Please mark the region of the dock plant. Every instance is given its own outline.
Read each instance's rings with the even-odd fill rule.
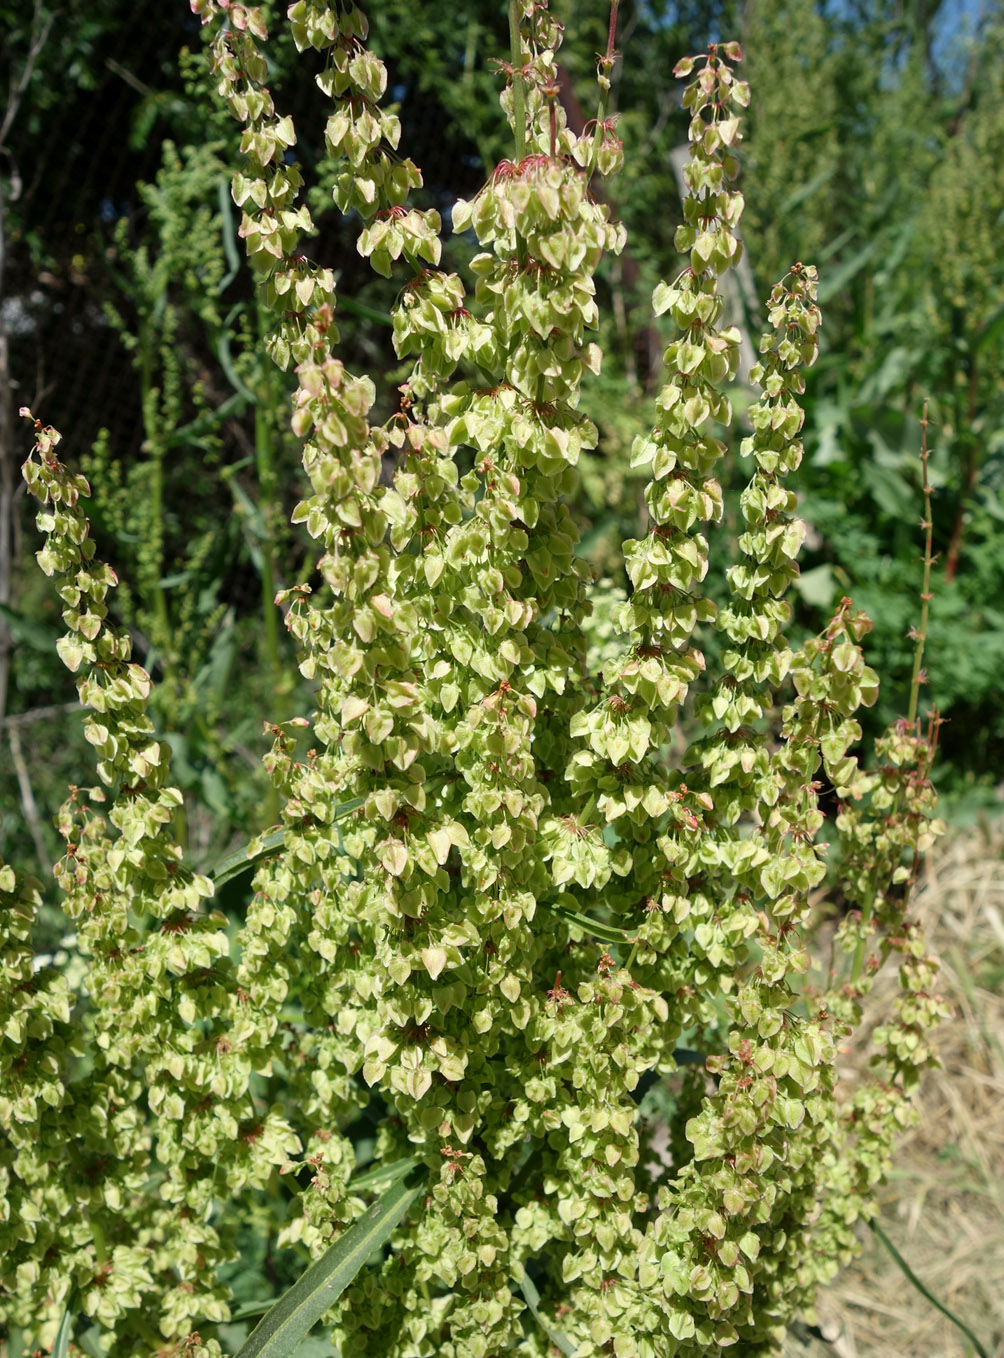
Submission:
[[[59,435],[32,417],[36,446],[24,469],[46,541],[38,557],[65,604],[61,657],[76,676],[99,785],[72,789],[58,822],[66,846],[54,883],[76,938],[68,962],[33,960],[30,933],[42,886],[1,868],[0,1317],[30,1345],[75,1344],[113,1357],[222,1355],[232,1333],[234,1258],[255,1234],[300,1263],[335,1258],[310,1308],[279,1304],[242,1352],[291,1352],[295,1316],[317,1318],[343,1358],[489,1358],[504,1353],[663,1358],[728,1349],[767,1356],[856,1247],[855,1224],[869,1218],[943,1005],[909,901],[920,855],[937,832],[929,774],[936,729],[912,711],[859,763],[857,710],[878,692],[863,650],[869,620],[845,598],[822,634],[793,649],[785,635],[804,526],[796,515],[805,371],[817,357],[816,270],[796,261],[771,294],[740,455],[749,471],[732,563],[711,561],[705,530],[724,514],[720,483],[740,334],[722,323],[721,278],[742,256],[738,154],[749,93],[733,41],[678,63],[691,130],[678,272],[654,290],[654,311],[673,327],[651,425],[632,455],[648,476],[641,535],[622,544],[629,594],[598,609],[569,508],[579,455],[598,441],[579,394],[600,367],[596,273],[626,240],[599,185],[624,159],[609,101],[617,5],[598,65],[599,115],[576,136],[558,97],[559,24],[537,0],[510,0],[511,49],[499,63],[513,147],[472,200],[454,203],[450,228],[477,246],[465,277],[441,269],[441,214],[410,200],[422,187],[361,10],[349,1],[295,0],[286,19],[329,104],[324,174],[374,270],[399,282],[392,329],[405,380],[388,393],[338,358],[336,261],[312,258],[296,131],[269,91],[269,31],[259,9],[223,0],[192,0],[208,26],[219,94],[244,129],[233,193],[276,364],[296,375],[291,425],[302,444],[305,490],[294,516],[319,547],[317,575],[277,597],[314,698],[311,715],[269,725],[268,767],[282,821],[207,876],[192,871],[178,843],[169,750],[147,712],[151,685],[112,609],[115,574],[95,557],[84,509],[87,483],[58,459]],[[874,971],[895,954],[901,998],[873,1035],[873,1073],[849,1091],[837,1087],[837,1053],[854,1038]],[[810,932],[830,898],[838,922],[828,971],[813,968]],[[236,876],[247,887],[239,929],[214,907],[215,886]],[[714,606],[704,584],[727,567],[726,603]],[[717,673],[707,672],[701,637],[716,634]]]

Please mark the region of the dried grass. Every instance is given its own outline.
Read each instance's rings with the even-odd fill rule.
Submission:
[[[958,835],[934,851],[911,911],[923,923],[930,947],[942,958],[941,990],[953,1005],[955,1015],[938,1030],[935,1041],[943,1069],[927,1072],[916,1100],[920,1121],[901,1141],[893,1172],[879,1193],[882,1228],[924,1284],[972,1330],[993,1358],[1004,1358],[1004,825]],[[915,1289],[872,1233],[864,1228],[862,1256],[818,1297],[818,1325],[830,1343],[792,1338],[785,1351],[792,1358],[957,1358],[976,1352],[964,1336]],[[882,971],[868,1004],[868,1019],[875,1024],[897,985],[894,965]],[[865,1060],[867,1043],[858,1042],[840,1073],[852,1079],[858,1051]]]

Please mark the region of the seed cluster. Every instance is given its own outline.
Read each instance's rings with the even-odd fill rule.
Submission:
[[[213,57],[220,93],[243,128],[244,169],[232,182],[247,249],[273,320],[269,352],[297,375],[293,415],[309,488],[293,516],[319,544],[322,588],[292,587],[280,600],[316,705],[312,717],[274,726],[267,766],[283,802],[281,843],[252,843],[263,858],[236,942],[211,906],[212,882],[187,870],[172,825],[180,800],[145,708],[150,682],[106,612],[112,572],[96,562],[79,498],[87,487],[55,458],[57,435],[38,424],[27,484],[43,503],[41,567],[58,580],[68,629],[60,654],[76,673],[104,791],[74,792],[60,818],[67,849],[57,875],[81,954],[78,987],[52,967],[33,975],[28,941],[38,891],[2,867],[5,1045],[0,1051],[0,1177],[10,1209],[0,1226],[0,1314],[48,1340],[71,1293],[103,1328],[109,1354],[221,1354],[208,1330],[230,1313],[219,1274],[248,1215],[315,1256],[365,1210],[349,1129],[363,1109],[376,1121],[376,1163],[417,1157],[430,1183],[383,1259],[362,1271],[326,1317],[342,1353],[483,1358],[504,1352],[666,1358],[740,1344],[747,1353],[774,1353],[788,1322],[853,1248],[852,1227],[884,1169],[942,1006],[933,991],[934,966],[906,912],[917,856],[932,836],[931,736],[906,723],[881,743],[877,773],[857,765],[855,710],[877,692],[860,647],[869,623],[844,600],[825,633],[793,652],[783,635],[803,532],[785,478],[799,467],[803,371],[817,356],[816,272],[797,264],[771,297],[744,454],[754,464],[726,604],[717,614],[702,588],[710,563],[704,528],[722,516],[721,460],[740,336],[721,322],[720,278],[741,256],[737,149],[749,89],[734,73],[737,43],[679,63],[692,122],[679,277],[656,288],[653,307],[675,323],[653,430],[634,444],[634,464],[649,467],[646,536],[623,545],[631,593],[594,629],[590,578],[566,501],[597,430],[579,409],[581,383],[599,370],[595,271],[625,237],[589,184],[623,161],[612,119],[574,135],[557,100],[558,27],[542,3],[522,2],[503,102],[517,147],[472,200],[454,205],[452,230],[476,236],[472,289],[440,267],[440,216],[407,205],[421,173],[397,152],[401,124],[380,106],[387,78],[355,6],[296,0],[287,13],[296,45],[325,54],[319,85],[334,105],[325,130],[335,205],[359,218],[358,250],[384,276],[407,270],[393,315],[395,350],[412,363],[392,418],[374,423],[375,384],[336,357],[334,273],[301,251],[312,225],[293,152],[296,133],[267,90],[267,25],[254,7],[192,0],[217,33]],[[841,979],[812,980],[801,935],[823,876],[821,777],[835,789],[849,914],[838,942],[848,961]],[[877,1037],[877,1077],[842,1103],[835,1098],[835,1047],[853,1029],[873,969],[891,951],[902,955],[903,999]],[[639,1111],[643,1080],[669,1081],[668,1150],[658,1157]],[[699,644],[700,627],[723,634],[722,669],[711,680]],[[668,758],[688,699],[701,730],[684,754]],[[294,1196],[290,1207],[265,1189],[278,1169]],[[589,645],[604,632],[599,673]]]

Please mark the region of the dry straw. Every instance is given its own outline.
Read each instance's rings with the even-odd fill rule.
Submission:
[[[1004,821],[951,838],[933,853],[914,901],[914,912],[942,963],[941,988],[955,1011],[932,1038],[943,1067],[926,1073],[915,1101],[920,1120],[899,1146],[896,1167],[878,1193],[881,1211],[878,1223],[920,1280],[970,1329],[993,1358],[1004,1356],[1004,911]],[[817,1309],[821,1330],[828,1341],[789,1339],[787,1358],[953,1358],[967,1358],[976,1351],[963,1335],[912,1286],[877,1238],[866,1239],[863,1255],[820,1295]],[[889,1005],[897,985],[894,963],[882,971],[866,1004],[865,1029],[874,1029]],[[866,1030],[843,1057],[839,1076],[850,1085],[867,1058]]]

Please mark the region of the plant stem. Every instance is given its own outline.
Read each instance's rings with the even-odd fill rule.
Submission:
[[[153,324],[148,317],[141,320],[140,337],[141,363],[141,405],[145,438],[144,449],[149,456],[151,468],[149,502],[148,537],[141,568],[146,577],[145,583],[152,606],[151,641],[160,661],[164,692],[170,695],[170,706],[167,722],[172,725],[176,717],[178,696],[174,678],[171,632],[165,589],[162,583],[164,571],[164,463],[166,448],[158,407],[159,389],[153,384],[154,338]],[[184,801],[173,812],[172,822],[179,845],[187,845],[187,819]]]
[[[932,526],[931,492],[928,473],[929,453],[927,444],[928,404],[925,399],[921,423],[921,450],[922,486],[924,501],[924,563],[923,586],[921,594],[921,623],[916,635],[908,715],[911,724],[916,723],[924,652],[928,628],[932,558]]]
[[[273,432],[271,418],[273,405],[271,371],[265,370],[260,396],[255,408],[255,453],[260,513],[263,527],[262,554],[262,602],[266,669],[273,687],[278,688],[281,675],[277,608],[275,604],[275,571],[274,554],[276,478],[273,459]],[[263,307],[259,303],[259,329],[262,340],[268,330]]]
[[[874,912],[875,894],[873,891],[870,898],[862,908],[861,915],[861,935],[856,946],[852,966],[850,980],[851,986],[856,986],[864,966],[867,943],[867,933]]]
[[[274,381],[272,365],[265,360],[255,408],[255,452],[260,514],[262,525],[261,556],[262,560],[261,573],[264,667],[273,704],[273,720],[281,720],[284,714],[280,700],[281,668],[275,578],[276,477],[273,456],[272,414],[274,407]],[[279,817],[278,792],[269,779],[266,794],[266,823],[274,823]],[[264,349],[264,339],[268,329],[268,319],[260,297],[257,309],[261,353]]]
[[[509,21],[511,62],[512,66],[513,110],[515,145],[515,155],[517,162],[522,161],[526,153],[526,110],[525,87],[522,69],[524,63],[520,30],[521,0],[509,0]]]
[[[590,175],[595,171],[599,149],[602,144],[604,132],[604,124],[607,117],[611,85],[610,75],[615,59],[615,47],[619,0],[611,0],[607,46],[605,54],[599,58],[600,84],[600,95],[591,160],[589,171]]]
[[[157,404],[158,391],[153,382],[153,338],[149,321],[142,321],[141,326],[141,401],[146,449],[151,463],[149,522],[146,569],[157,634],[152,639],[160,655],[162,672],[168,677],[170,629],[165,592],[161,582],[163,578],[163,544],[164,444],[159,432]]]
[[[925,399],[921,422],[921,457],[924,515],[921,525],[924,532],[924,566],[920,626],[916,632],[908,714],[908,721],[912,729],[916,727],[922,672],[923,658],[928,626],[932,561],[932,532],[931,489],[928,476],[929,450],[927,444],[928,404]],[[870,924],[874,909],[874,895],[863,908],[861,917],[862,935],[856,946],[851,973],[851,985],[857,983],[864,965],[866,946],[865,932]],[[895,814],[895,806],[889,815]]]
[[[15,769],[20,792],[24,817],[32,837],[37,860],[46,878],[51,875],[52,867],[46,848],[41,819],[34,796],[27,763],[22,749],[19,724],[10,723],[7,728],[12,761]]]
[[[91,1225],[91,1229],[92,1237],[95,1249],[95,1256],[99,1267],[104,1265],[108,1258],[106,1245],[103,1228],[97,1220],[92,1220]]]
[[[608,41],[606,53],[606,62],[608,69],[612,67],[614,58],[619,0],[611,0],[611,6],[608,30]]]
[[[955,520],[945,559],[945,580],[952,581],[956,575],[962,550],[967,511],[979,480],[981,449],[980,441],[972,431],[977,411],[978,383],[978,366],[974,355],[969,360],[967,398],[964,415],[965,433],[959,441],[962,445],[968,444],[965,473]]]
[[[259,410],[255,420],[255,436],[262,518],[265,528],[265,536],[262,546],[262,606],[264,626],[264,638],[265,666],[274,695],[277,695],[280,684],[280,660],[275,598],[275,577],[272,544],[272,529],[273,515],[268,512],[272,507],[265,488],[271,478],[271,433],[266,416]]]

